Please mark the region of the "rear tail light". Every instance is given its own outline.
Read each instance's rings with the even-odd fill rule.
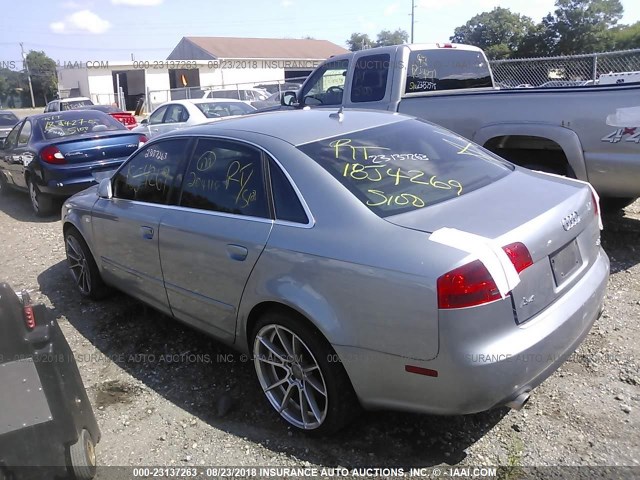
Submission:
[[[36,326],[36,322],[35,315],[29,294],[25,289],[19,295],[23,305],[23,319],[26,326],[28,330],[33,330]]]
[[[519,274],[521,272],[533,264],[532,259],[528,250],[524,244],[519,242],[515,242],[502,248],[510,259],[516,270]]]
[[[138,148],[139,148],[145,144],[148,140],[148,138],[144,135],[140,135],[139,137],[139,141]]]
[[[436,43],[437,47],[442,48],[456,48],[450,43],[443,43],[445,44]]]
[[[40,153],[40,157],[44,162],[52,164],[65,164],[66,160],[64,156],[60,150],[55,146],[48,146],[43,149]]]
[[[500,293],[492,276],[480,260],[476,260],[457,268],[439,277],[437,281],[438,308],[443,309],[461,308],[475,306],[491,302],[501,298]],[[521,272],[533,263],[529,252],[524,244],[518,242],[502,247],[513,264],[517,272]]]
[[[33,311],[33,307],[30,305],[23,307],[23,316],[26,327],[30,330],[33,330],[36,326],[35,315]]]

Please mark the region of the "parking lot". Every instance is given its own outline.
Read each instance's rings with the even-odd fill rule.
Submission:
[[[136,466],[145,465],[290,466],[382,466],[489,465],[528,466],[561,465],[639,465],[640,353],[638,320],[640,311],[640,201],[621,213],[604,217],[603,245],[611,259],[611,273],[604,313],[582,346],[560,370],[534,391],[530,402],[519,412],[503,409],[467,416],[443,417],[381,412],[365,413],[345,431],[330,439],[317,440],[289,431],[269,407],[256,381],[252,364],[236,353],[121,294],[99,303],[81,299],[70,279],[67,269],[59,217],[35,218],[26,195],[9,191],[0,202],[0,228],[3,244],[0,278],[17,289],[28,289],[35,301],[43,302],[60,323],[75,355],[103,434],[98,451],[100,465]]]

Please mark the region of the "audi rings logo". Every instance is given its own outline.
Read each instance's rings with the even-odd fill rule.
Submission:
[[[580,215],[575,211],[562,219],[562,225],[565,231],[568,231],[574,227],[579,223],[580,223],[581,219]]]

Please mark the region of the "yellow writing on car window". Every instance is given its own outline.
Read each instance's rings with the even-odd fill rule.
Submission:
[[[369,150],[391,150],[385,147],[371,146],[352,146],[352,139],[340,139],[331,142],[329,146],[335,150],[335,159],[340,158],[340,155],[343,149],[348,149],[347,150],[351,155],[352,160],[356,160],[359,153],[366,161],[369,157]]]

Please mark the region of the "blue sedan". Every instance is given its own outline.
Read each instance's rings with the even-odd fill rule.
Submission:
[[[33,210],[38,215],[48,215],[55,209],[55,198],[65,198],[90,186],[113,171],[132,153],[148,139],[139,133],[132,133],[121,123],[103,112],[84,110],[41,114],[27,117],[15,126],[1,145],[0,156],[0,194],[9,187],[29,192]]]

